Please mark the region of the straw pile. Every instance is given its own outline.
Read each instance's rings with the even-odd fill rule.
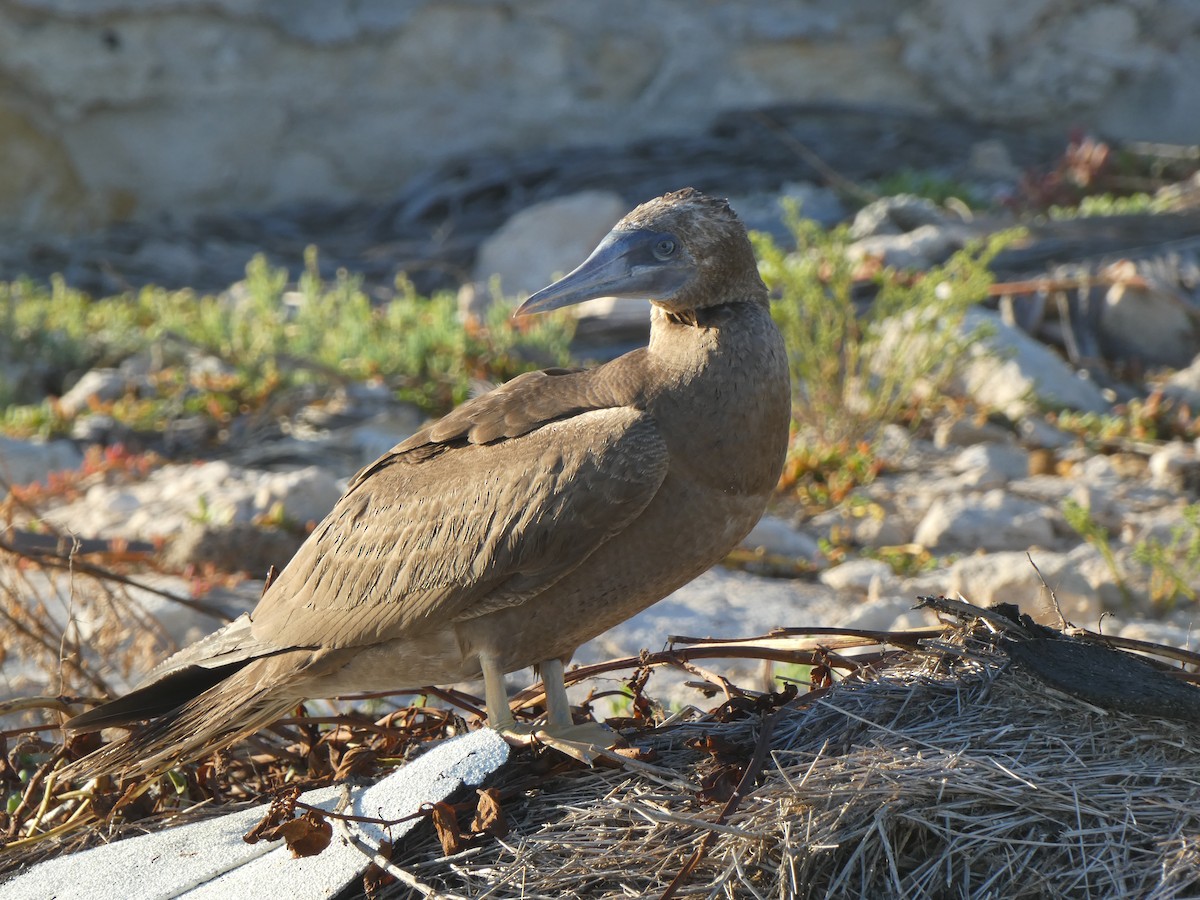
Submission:
[[[1200,726],[1112,711],[1065,694],[1011,659],[997,630],[975,625],[901,653],[882,666],[769,711],[700,718],[635,740],[656,750],[653,769],[573,771],[556,776],[510,765],[496,784],[510,831],[503,838],[483,837],[449,856],[428,826],[394,849],[392,876],[374,880],[376,897],[728,897],[943,898],[1104,897],[1172,898],[1200,896]],[[1128,677],[1115,650],[1110,675],[1114,684]]]

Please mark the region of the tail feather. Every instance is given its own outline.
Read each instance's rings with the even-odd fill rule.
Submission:
[[[190,666],[74,717],[64,723],[63,728],[77,732],[97,731],[105,728],[125,726],[170,714],[215,686],[245,666],[248,662],[237,662],[214,668]]]
[[[250,665],[235,672],[221,682],[143,725],[134,728],[126,738],[114,742],[72,763],[59,772],[59,779],[82,780],[108,774],[124,777],[158,775],[175,766],[196,760],[227,746],[284,716],[299,700],[292,690],[279,691],[280,682],[262,676],[258,666]],[[90,728],[95,722],[85,722]]]

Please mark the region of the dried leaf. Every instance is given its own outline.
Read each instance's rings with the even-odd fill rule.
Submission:
[[[471,824],[471,831],[478,834],[486,834],[493,837],[503,838],[510,832],[500,801],[499,793],[495,788],[479,789],[477,793],[479,798],[474,818]]]
[[[273,832],[264,836],[268,839],[282,838],[286,843],[294,858],[309,857],[317,855],[330,845],[332,837],[332,824],[319,813],[309,811],[303,816],[289,820],[276,827]]]
[[[269,840],[276,839],[273,833],[279,826],[293,817],[295,813],[295,804],[300,792],[299,787],[292,787],[274,798],[265,816],[242,837],[245,842],[251,844],[263,839]]]
[[[431,805],[430,810],[431,819],[445,855],[449,856],[458,852],[462,847],[462,838],[455,811],[452,805],[444,802],[439,802]]]

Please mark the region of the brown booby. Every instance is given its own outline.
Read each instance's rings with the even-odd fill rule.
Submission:
[[[527,299],[517,314],[541,312],[604,296],[652,299],[650,344],[593,369],[530,372],[464,404],[403,442],[354,476],[346,492],[266,590],[254,610],[165,660],[134,692],[70,719],[64,726],[77,732],[126,725],[132,733],[72,765],[71,774],[158,772],[217,750],[285,715],[300,701],[359,692],[408,689],[483,677],[489,724],[516,734],[503,679],[505,673],[538,664],[547,690],[546,737],[594,742],[598,726],[574,726],[563,680],[563,666],[579,645],[646,608],[720,561],[756,524],[781,473],[790,426],[790,386],[786,353],[744,228],[728,204],[688,188],[647,202],[626,215],[578,269]]]

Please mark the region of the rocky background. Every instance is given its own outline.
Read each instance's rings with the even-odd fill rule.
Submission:
[[[920,273],[972,240],[1025,221],[1030,237],[993,261],[1002,290],[971,315],[989,326],[948,389],[957,406],[915,431],[890,425],[882,435],[879,476],[821,512],[783,497],[726,566],[580,650],[579,662],[659,648],[669,634],[750,636],[780,625],[842,625],[881,629],[922,624],[911,608],[919,595],[961,593],[973,602],[1016,601],[1045,620],[1068,620],[1183,646],[1193,645],[1199,566],[1177,558],[1183,592],[1162,603],[1155,568],[1133,557],[1148,540],[1178,545],[1200,485],[1192,412],[1200,402],[1200,220],[1195,143],[1200,137],[1200,12],[1190,3],[909,3],[899,16],[886,2],[622,5],[474,3],[281,3],[0,0],[0,224],[15,230],[0,246],[0,275],[54,276],[101,296],[152,284],[236,293],[248,259],[258,251],[297,274],[307,244],[320,246],[320,272],[349,269],[384,303],[402,272],[422,290],[457,289],[464,324],[479,318],[494,276],[509,295],[533,290],[575,265],[632,204],[687,183],[729,197],[749,226],[788,241],[780,200],[791,199],[823,224],[852,223],[854,259]],[[144,567],[122,598],[160,623],[104,641],[162,647],[196,638],[257,601],[267,567],[282,564],[356,469],[420,427],[424,415],[370,382],[332,386],[216,451],[178,421],[151,446],[167,464],[140,471],[120,423],[95,411],[145,384],[148,361],[135,357],[63,378],[52,401],[73,423],[69,439],[0,438],[0,473],[8,486],[43,485],[35,505],[9,502],[5,552],[75,560],[58,570],[0,569],[0,588],[65,622],[89,559]],[[1104,143],[1066,137],[1068,122],[1100,129],[1160,194],[1162,212],[1062,221],[1031,215],[1103,170]],[[645,306],[631,303],[583,309],[575,352],[600,360],[645,339]],[[982,213],[880,188],[892,175],[917,172],[948,180],[978,199]],[[3,693],[55,692],[43,663],[12,655],[3,661]],[[108,684],[136,680],[140,667],[113,660]],[[1105,437],[1102,417],[1148,426]],[[1093,417],[1091,429],[1064,426],[1063,409]],[[1082,534],[1072,508],[1105,533]]]
[[[134,220],[191,218],[196,212],[227,212],[311,200],[381,199],[447,159],[506,153],[518,158],[556,146],[613,146],[668,135],[702,135],[723,113],[772,105],[818,102],[861,105],[1053,130],[1075,123],[1115,139],[1196,143],[1200,117],[1200,9],[1190,0],[1023,0],[1003,4],[971,0],[709,3],[621,0],[597,4],[548,0],[192,0],[0,0],[0,227],[48,234]]]

